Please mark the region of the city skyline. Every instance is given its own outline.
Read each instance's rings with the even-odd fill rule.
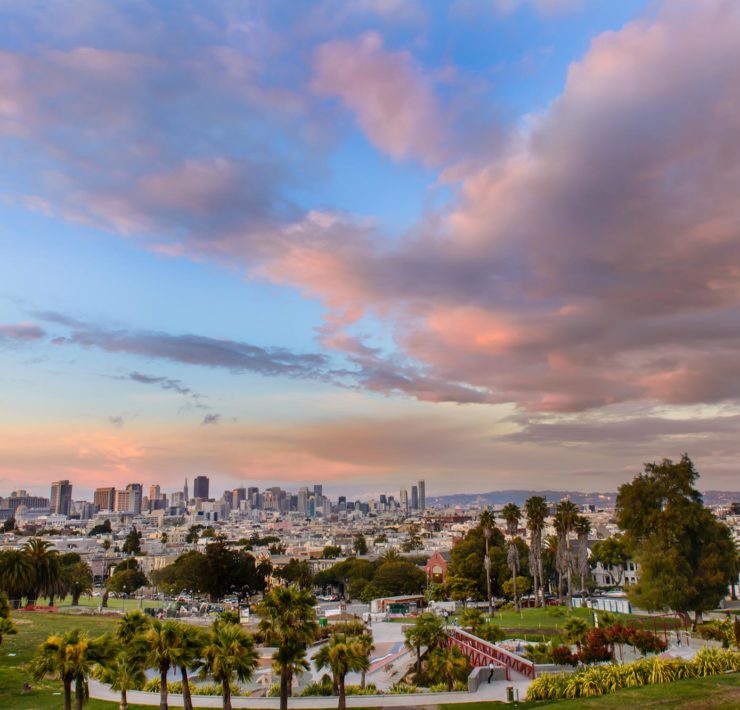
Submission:
[[[495,0],[491,3],[391,1],[233,4],[207,0],[180,11],[161,2],[53,4],[47,7],[11,0],[0,7],[0,338],[0,490],[25,489],[48,496],[51,481],[71,481],[77,491],[124,487],[132,481],[169,490],[204,473],[226,490],[242,485],[313,486],[360,496],[411,488],[422,477],[434,495],[508,488],[613,490],[640,471],[644,462],[689,453],[700,471],[700,489],[736,488],[740,455],[740,302],[737,165],[740,4],[717,0]]]

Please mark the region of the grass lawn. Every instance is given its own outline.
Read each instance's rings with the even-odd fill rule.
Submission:
[[[162,601],[147,599],[142,600],[136,599],[127,599],[109,598],[107,608],[111,610],[120,610],[129,611],[146,607],[155,608],[159,608],[163,605]],[[79,606],[84,607],[97,609],[100,605],[102,597],[82,596],[79,601]],[[71,606],[72,600],[72,596],[55,599],[55,607],[60,608]],[[37,604],[41,606],[48,604],[48,599],[42,598],[38,600]]]
[[[522,702],[515,706],[524,710],[534,708],[552,708],[556,710],[621,710],[625,708],[660,708],[686,710],[734,710],[740,707],[740,673],[696,679],[689,679],[661,685],[648,686],[641,688],[621,690],[616,693],[595,698],[585,698],[570,700],[531,702]],[[438,706],[443,710],[497,710],[508,706],[503,703],[489,702],[485,703],[448,704]]]
[[[70,615],[59,613],[27,612],[13,612],[12,617],[16,623],[18,634],[4,637],[0,650],[0,707],[15,710],[34,710],[59,709],[63,703],[61,683],[56,681],[33,681],[22,666],[30,661],[40,643],[53,633],[66,631],[76,627],[82,629],[92,636],[96,636],[112,629],[116,622],[115,618],[96,616]],[[117,704],[91,700],[86,706],[92,710],[115,710]],[[22,696],[21,691],[24,681],[29,681],[34,692]],[[128,706],[133,710],[135,706]]]

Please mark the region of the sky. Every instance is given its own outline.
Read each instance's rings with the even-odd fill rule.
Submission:
[[[298,486],[322,482],[328,492],[370,496],[426,479],[427,495],[515,488],[613,491],[650,461],[690,453],[702,475],[702,489],[737,489],[740,434],[740,4],[732,0],[488,0],[220,1],[0,0],[0,495],[20,487],[47,495],[51,480],[70,478],[80,499],[98,486],[159,483],[166,491],[199,474],[209,475],[214,492],[241,484]]]

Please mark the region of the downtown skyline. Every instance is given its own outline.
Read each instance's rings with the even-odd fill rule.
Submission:
[[[360,497],[398,489],[398,482],[425,479],[435,495],[517,488],[610,491],[634,476],[645,462],[689,453],[701,472],[700,489],[736,489],[740,448],[740,241],[738,213],[740,122],[740,6],[721,0],[496,0],[490,3],[371,0],[356,3],[198,2],[177,9],[144,0],[129,4],[87,0],[36,5],[12,0],[0,6],[0,489],[48,494],[51,481],[70,480],[82,490],[151,480],[170,490],[204,472],[221,490],[250,485],[300,488],[320,479],[328,490]]]

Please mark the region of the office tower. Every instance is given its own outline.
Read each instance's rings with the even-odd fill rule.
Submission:
[[[224,501],[230,508],[234,508],[234,500],[233,491],[229,490],[224,491],[222,497]]]
[[[183,497],[186,504],[189,500],[189,494],[187,478],[186,476],[184,483],[183,492]]]
[[[193,487],[193,497],[203,500],[208,500],[209,496],[209,477],[202,475],[195,477]]]
[[[308,513],[309,517],[315,517],[316,513],[316,499],[315,495],[309,496],[308,505]]]
[[[243,487],[239,487],[232,490],[232,506],[237,509],[240,508],[241,502],[247,499],[247,489]]]
[[[306,486],[299,489],[297,499],[297,504],[296,508],[298,512],[306,514],[308,511],[309,489]]]
[[[60,480],[51,484],[51,490],[50,501],[52,513],[68,516],[70,514],[72,502],[72,486],[68,480]]]
[[[322,497],[323,495],[323,485],[321,484],[315,484],[313,488],[314,488],[314,496],[318,499]]]
[[[424,511],[426,507],[425,494],[425,480],[419,480],[418,483],[419,507],[419,510]]]
[[[403,511],[408,511],[408,493],[406,489],[400,489],[400,506]]]
[[[149,502],[158,501],[161,497],[161,489],[159,485],[155,484],[151,484],[149,490]]]
[[[415,510],[419,510],[419,505],[418,488],[415,484],[411,488],[411,509]]]
[[[113,487],[102,487],[96,489],[94,493],[94,504],[99,511],[113,511],[115,507],[116,489]]]
[[[126,492],[130,494],[128,512],[131,512],[137,515],[141,514],[143,493],[143,486],[139,483],[131,483],[126,486]]]
[[[380,494],[379,499],[379,506],[381,510],[385,510],[387,507],[387,499],[385,494]]]
[[[259,493],[259,488],[257,487],[248,487],[247,490],[247,499],[250,501],[253,495],[258,495]]]

